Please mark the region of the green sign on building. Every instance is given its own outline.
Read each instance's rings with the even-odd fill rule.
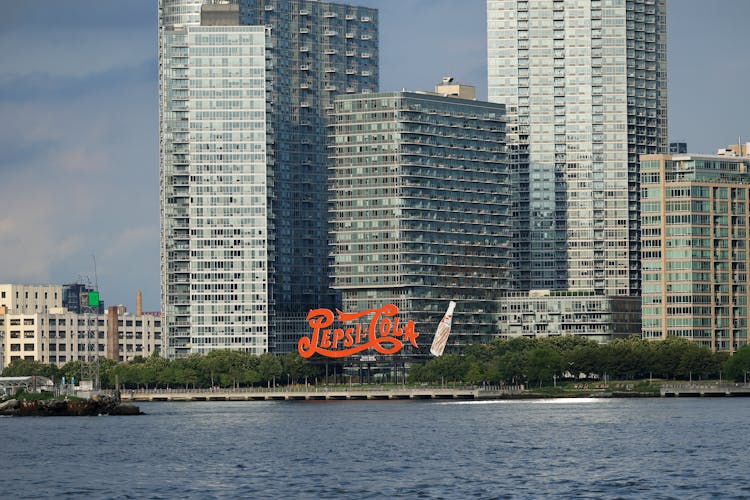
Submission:
[[[100,303],[99,296],[99,292],[97,291],[90,291],[92,292],[88,292],[88,306],[97,307],[98,307]]]

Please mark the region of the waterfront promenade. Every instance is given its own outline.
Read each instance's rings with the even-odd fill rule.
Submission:
[[[330,401],[361,400],[480,400],[553,397],[524,390],[524,386],[456,386],[452,387],[440,386],[349,386],[345,385],[325,386],[304,386],[299,386],[268,388],[157,389],[121,390],[121,399],[125,402],[149,402],[168,401],[179,402],[202,401]],[[645,394],[622,391],[613,392],[594,390],[581,391],[575,396],[610,397],[643,397],[648,396],[675,397],[720,397],[725,396],[750,397],[750,384],[703,382],[692,383],[668,383],[662,385],[658,394]]]
[[[750,384],[740,383],[709,383],[693,382],[691,383],[685,383],[665,384],[661,386],[660,393],[662,397],[722,397],[726,396],[745,397],[750,397]]]
[[[167,401],[314,401],[356,400],[486,400],[517,397],[523,397],[524,393],[523,386],[496,386],[476,387],[472,386],[454,387],[442,387],[372,386],[366,387],[348,386],[296,387],[277,388],[203,389],[173,389],[127,390],[121,391],[121,400],[129,402]]]

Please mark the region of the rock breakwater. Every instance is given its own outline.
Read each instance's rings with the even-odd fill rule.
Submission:
[[[86,416],[109,415],[138,415],[143,414],[138,407],[131,404],[121,403],[107,397],[96,397],[91,399],[81,401],[59,400],[38,400],[24,401],[13,399],[0,404],[0,415],[7,416]]]

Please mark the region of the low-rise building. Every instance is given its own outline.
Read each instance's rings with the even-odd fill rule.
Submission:
[[[106,314],[72,312],[60,306],[52,307],[52,302],[32,302],[42,297],[43,290],[15,285],[5,285],[6,292],[19,293],[19,300],[23,300],[28,291],[29,303],[12,302],[13,309],[29,311],[33,308],[44,312],[15,313],[9,306],[0,306],[0,336],[2,340],[0,368],[18,359],[32,360],[61,366],[68,362],[77,360],[90,361],[100,356],[119,361],[128,361],[138,356],[147,357],[157,351],[162,352],[162,327],[160,313],[141,313],[139,306],[135,314],[128,313],[124,306],[110,307]],[[52,299],[55,290],[47,290],[50,299],[61,301],[61,294]],[[32,299],[35,292],[40,292],[36,299]]]
[[[563,291],[535,290],[528,292],[512,292],[499,299],[500,311],[498,330],[500,338],[529,337],[549,337],[567,335],[574,335],[587,338],[602,344],[620,338],[640,334],[640,297],[608,296],[576,291]]]
[[[137,356],[148,357],[156,351],[162,352],[162,336],[161,317],[160,313],[148,312],[138,315],[124,311],[118,318],[118,361],[129,361]]]
[[[41,312],[45,312],[53,308],[58,308],[62,307],[63,289],[62,285],[35,285],[13,284],[0,284],[0,307],[6,307],[8,312],[18,314],[32,314]]]

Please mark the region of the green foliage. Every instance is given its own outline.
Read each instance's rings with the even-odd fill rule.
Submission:
[[[530,382],[536,382],[541,386],[544,381],[550,380],[557,374],[561,374],[563,370],[562,359],[560,352],[551,345],[541,345],[530,350],[528,354],[526,369],[528,378]]]
[[[738,382],[746,380],[747,375],[750,375],[750,346],[745,346],[737,350],[735,354],[723,363],[723,371],[726,375],[726,377]]]
[[[60,378],[60,370],[54,364],[46,364],[32,360],[15,360],[8,365],[2,372],[2,376],[7,377],[38,376],[43,376],[54,380]]]
[[[410,381],[418,383],[515,384],[552,385],[553,380],[608,377],[612,379],[677,378],[694,380],[719,376],[720,369],[728,377],[741,382],[750,370],[750,347],[743,347],[730,359],[726,353],[717,353],[681,338],[671,337],[662,341],[648,341],[636,336],[602,345],[578,336],[496,339],[489,343],[466,346],[462,354],[449,354],[431,359],[423,364],[411,364],[408,375]],[[322,377],[323,365],[301,357],[296,352],[280,356],[267,353],[259,356],[237,351],[217,350],[205,355],[196,354],[169,361],[156,353],[146,358],[138,356],[128,363],[118,363],[100,357],[100,375],[103,388],[114,388],[116,378],[122,388],[178,388],[239,387],[296,384]],[[16,360],[3,370],[2,376],[47,376],[59,382],[63,375],[69,381],[74,377],[79,381],[81,374],[81,361],[72,361],[59,368],[34,361]]]
[[[138,357],[129,362],[117,364],[110,361],[101,360],[100,370],[103,387],[113,388],[117,377],[122,388],[128,389],[141,388],[205,388],[214,387],[235,388],[253,386],[266,386],[274,380],[277,386],[302,382],[307,377],[313,378],[320,370],[295,353],[279,356],[266,353],[260,356],[238,351],[224,350],[216,350],[205,355],[193,354],[187,357],[170,360],[163,358],[157,353],[147,358]],[[77,366],[69,363],[63,369],[71,365],[70,370],[77,380],[80,376],[80,362]]]
[[[466,347],[462,355],[447,355],[429,360],[424,365],[412,365],[409,376],[412,382],[438,383],[445,381],[459,381],[470,384],[489,383],[551,385],[555,379],[603,378],[606,374],[609,379],[641,379],[649,377],[695,379],[716,377],[727,358],[726,353],[713,353],[707,348],[680,338],[671,337],[663,341],[648,341],[636,336],[616,340],[606,345],[600,345],[583,337],[569,335],[549,338],[533,338],[519,337],[508,340],[496,339],[488,344],[471,345]],[[745,368],[734,368],[731,376],[743,378]],[[746,368],[750,373],[750,351]]]

